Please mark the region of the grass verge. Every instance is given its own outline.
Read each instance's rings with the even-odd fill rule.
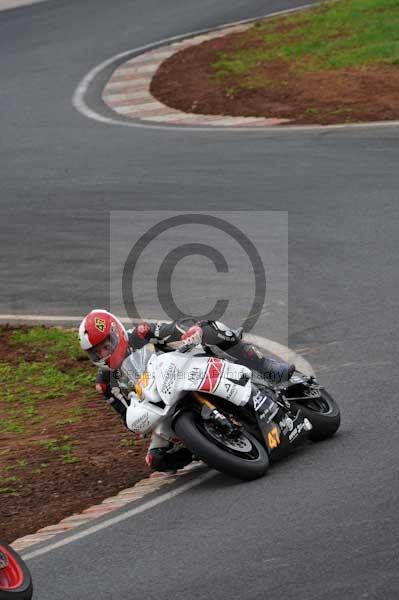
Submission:
[[[206,115],[219,115],[276,119],[292,124],[322,125],[399,120],[399,0],[336,0],[290,15],[280,16],[257,23],[249,28],[184,49],[174,54],[161,64],[151,82],[151,92],[158,100],[175,109]]]
[[[0,333],[2,345],[0,352],[0,379],[2,383],[0,401],[0,433],[31,434],[37,430],[39,425],[45,421],[50,412],[59,414],[68,423],[70,419],[82,418],[83,412],[78,403],[78,398],[92,388],[93,373],[85,357],[78,346],[76,332],[36,327],[29,329],[3,329]],[[72,393],[76,394],[77,404],[63,411],[62,400],[70,397]]]
[[[399,2],[395,0],[343,0],[319,6],[317,8],[282,18],[276,18],[257,24],[241,37],[236,48],[220,53],[219,58],[212,64],[217,80],[234,75],[239,79],[238,83],[252,87],[257,84],[256,70],[263,63],[278,61],[290,64],[292,71],[316,71],[363,67],[378,63],[389,65],[399,65]]]
[[[36,531],[42,527],[59,522],[62,518],[91,506],[131,485],[148,473],[144,458],[147,444],[130,438],[118,415],[100,398],[94,388],[95,370],[79,347],[77,332],[45,327],[2,327],[0,334],[0,536],[10,542],[19,537]]]

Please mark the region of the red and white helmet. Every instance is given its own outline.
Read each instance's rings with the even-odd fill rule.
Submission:
[[[105,310],[95,309],[90,312],[82,321],[79,328],[79,336],[81,348],[87,352],[91,361],[96,365],[102,368],[112,371],[120,367],[126,355],[129,345],[127,332],[119,319],[112,314]]]

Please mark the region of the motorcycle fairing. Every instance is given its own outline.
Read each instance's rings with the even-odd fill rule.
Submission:
[[[229,401],[238,406],[246,405],[251,393],[251,371],[247,367],[214,357],[204,356],[201,348],[195,348],[189,352],[183,353],[176,352],[157,356],[156,361],[151,359],[148,366],[150,373],[152,372],[155,378],[157,391],[166,405],[174,404],[180,398],[190,391],[197,391],[215,395]]]
[[[295,414],[288,413],[268,395],[263,392],[258,392],[259,396],[266,397],[257,411],[256,406],[263,400],[259,399],[256,403],[256,395],[254,398],[254,405],[258,426],[263,436],[265,444],[271,460],[276,460],[289,453],[292,447],[303,441],[307,433],[307,426],[302,413],[299,409]]]
[[[173,413],[175,404],[189,392],[200,391],[216,395],[229,401],[239,406],[246,404],[251,394],[251,371],[243,366],[234,364],[214,357],[204,356],[202,349],[183,353],[177,352],[165,354],[146,353],[146,349],[140,349],[127,358],[122,367],[127,378],[134,377],[134,382],[130,382],[130,386],[135,388],[135,394],[130,395],[130,403],[127,409],[126,422],[128,428],[137,433],[145,434],[154,429],[163,421],[168,421],[169,417]],[[139,390],[136,383],[140,384]]]

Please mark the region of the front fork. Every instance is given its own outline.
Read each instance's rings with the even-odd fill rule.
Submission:
[[[205,420],[211,420],[218,424],[226,432],[224,433],[232,434],[236,429],[230,421],[219,411],[215,405],[214,405],[207,399],[198,392],[193,392],[193,395],[197,403],[201,405],[201,417]]]

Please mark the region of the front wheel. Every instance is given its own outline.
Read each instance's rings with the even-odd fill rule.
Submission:
[[[211,467],[231,476],[244,480],[250,480],[258,478],[265,474],[269,466],[269,461],[267,453],[263,447],[252,435],[245,431],[241,431],[237,434],[232,435],[225,432],[215,423],[211,420],[204,420],[199,413],[188,411],[180,414],[176,420],[174,427],[176,433],[192,453],[200,458]]]
[[[338,429],[340,425],[340,410],[337,404],[330,394],[324,389],[320,389],[320,397],[305,398],[299,402],[292,402],[291,406],[296,409],[301,409],[303,415],[311,422],[313,429],[309,432],[308,437],[313,441],[320,441],[332,436]]]
[[[7,543],[0,541],[0,600],[31,600],[33,591],[31,576],[27,566],[22,559]]]

